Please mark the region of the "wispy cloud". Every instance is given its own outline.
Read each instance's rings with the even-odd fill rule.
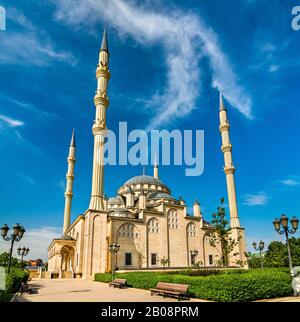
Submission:
[[[46,112],[37,107],[33,104],[24,102],[7,96],[2,94],[0,94],[0,97],[11,104],[15,105],[18,107],[22,108],[22,109],[32,113],[39,117],[49,120],[49,118],[55,118],[58,116],[52,113]]]
[[[47,249],[51,242],[55,238],[59,238],[61,235],[61,228],[57,227],[49,227],[45,226],[45,227],[36,228],[32,229],[27,229],[22,240],[23,244],[30,248],[30,251],[26,259],[35,259],[40,258],[47,261]],[[0,252],[7,251],[7,242],[4,242],[1,238],[0,243]],[[15,253],[14,256],[18,256]]]
[[[281,181],[283,185],[291,187],[296,186],[300,184],[300,182],[294,179],[286,179]]]
[[[100,0],[88,0],[84,2],[76,2],[69,0],[57,0],[52,2],[57,6],[56,19],[78,27],[79,24],[96,24],[102,18],[118,31],[120,36],[130,36],[143,46],[150,46],[154,44],[160,44],[164,49],[166,60],[164,64],[167,66],[167,79],[165,87],[160,91],[154,90],[153,96],[149,100],[151,106],[156,112],[151,121],[149,127],[153,128],[174,119],[184,117],[191,113],[196,107],[196,100],[201,92],[200,81],[201,72],[199,66],[199,62],[203,56],[208,57],[211,65],[213,86],[224,93],[225,99],[247,117],[251,118],[251,109],[252,103],[251,99],[242,86],[228,59],[221,49],[217,36],[211,28],[207,27],[202,19],[193,13],[167,8],[155,11],[146,5],[136,6],[133,1]]]
[[[262,192],[261,192],[257,194],[248,194],[244,195],[244,200],[243,204],[249,206],[263,206],[269,203],[270,198],[266,193]]]
[[[7,116],[0,114],[0,122],[1,122],[6,126],[11,127],[9,128],[14,128],[19,127],[24,125],[24,122],[16,119],[13,119]]]
[[[24,173],[18,173],[19,177],[20,177],[25,181],[33,185],[34,183],[35,185],[35,181],[28,175]]]
[[[35,27],[31,21],[19,11],[14,8],[7,8],[7,19],[12,28],[8,28],[5,33],[1,34],[0,64],[9,64],[36,65],[40,66],[48,64],[52,60],[74,64],[75,60],[72,54],[63,50],[58,49],[47,33],[40,28]]]

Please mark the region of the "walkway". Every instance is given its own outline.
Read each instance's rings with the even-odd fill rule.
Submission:
[[[20,295],[15,298],[15,301],[22,302],[103,302],[170,302],[177,301],[177,299],[168,298],[164,298],[161,296],[151,296],[149,291],[131,288],[123,289],[112,288],[106,283],[95,282],[90,280],[74,279],[34,279],[29,283],[33,290],[33,295]],[[200,302],[202,300],[192,299],[188,302]]]

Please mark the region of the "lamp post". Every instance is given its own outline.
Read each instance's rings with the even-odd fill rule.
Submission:
[[[17,242],[19,242],[21,240],[25,232],[25,231],[24,227],[17,223],[13,227],[13,231],[11,235],[9,236],[7,236],[9,229],[9,228],[5,223],[3,227],[1,227],[1,234],[4,240],[7,241],[11,241],[11,245],[9,258],[8,269],[8,273],[10,273],[11,264],[13,248],[15,240]]]
[[[273,223],[275,229],[278,234],[282,235],[284,234],[286,238],[286,242],[288,250],[288,255],[290,271],[292,276],[293,276],[293,268],[291,254],[289,242],[289,234],[295,234],[298,228],[299,222],[299,220],[295,217],[293,217],[290,221],[292,228],[291,230],[289,227],[289,218],[285,215],[284,214],[279,218],[281,219],[276,218]],[[281,231],[281,227],[283,228]]]
[[[191,266],[193,266],[197,263],[195,263],[195,259],[198,253],[199,252],[195,250],[191,250],[190,252]]]
[[[29,248],[27,248],[23,247],[23,248],[20,247],[16,250],[18,251],[18,255],[22,256],[21,257],[21,268],[23,268],[23,258],[25,255],[26,257],[29,251]]]
[[[118,255],[117,254],[120,248],[120,246],[118,243],[114,243],[109,245],[109,250],[111,253],[111,265],[112,277],[112,281],[113,283],[114,276],[113,259],[113,254],[114,254]]]
[[[262,252],[264,248],[265,245],[263,241],[260,241],[258,246],[257,248],[257,243],[254,241],[252,244],[253,248],[257,251],[259,251],[261,264],[261,268],[263,271],[264,266],[263,268],[263,263]]]

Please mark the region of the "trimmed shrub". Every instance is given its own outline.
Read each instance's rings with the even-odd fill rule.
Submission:
[[[10,274],[7,275],[6,282],[6,291],[12,293],[17,292],[22,282],[26,283],[27,282],[29,277],[29,273],[28,272],[21,269],[12,269],[10,273]]]
[[[21,269],[12,268],[10,273],[6,275],[6,290],[4,291],[0,291],[0,302],[7,302],[12,298],[13,294],[17,292],[22,282],[26,283],[27,282],[29,277],[29,273],[28,272]]]
[[[164,282],[190,284],[189,293],[193,297],[221,302],[247,302],[262,299],[278,297],[289,296],[293,294],[291,283],[291,278],[287,270],[275,269],[265,269],[264,271],[258,270],[240,271],[236,272],[231,270],[229,274],[223,273],[218,275],[200,276],[188,276],[180,274],[170,274],[150,272],[128,273],[121,274],[117,273],[115,277],[126,278],[130,286],[142,289],[149,289],[155,287],[158,281]],[[111,282],[111,274],[95,274],[95,280],[101,282]]]

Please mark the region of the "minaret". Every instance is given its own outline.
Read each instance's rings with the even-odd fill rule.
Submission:
[[[157,157],[155,154],[154,165],[154,177],[155,179],[159,179],[158,165],[157,161]]]
[[[106,110],[109,104],[107,93],[108,82],[110,78],[110,73],[108,68],[109,54],[107,36],[107,31],[105,26],[99,57],[99,63],[96,70],[97,86],[96,94],[94,98],[94,102],[96,109],[96,114],[94,124],[92,130],[94,137],[94,151],[93,164],[92,187],[91,199],[90,202],[89,209],[98,211],[105,210],[104,195],[104,143],[105,133],[107,129],[106,126]]]
[[[71,141],[69,149],[69,154],[67,159],[68,165],[68,170],[66,176],[67,181],[65,195],[65,201],[64,218],[63,235],[66,232],[70,225],[71,206],[72,202],[73,194],[74,169],[76,160],[75,157],[76,148],[75,141],[75,130],[73,130]]]
[[[219,129],[221,133],[222,139],[222,145],[221,149],[224,155],[224,159],[225,163],[224,171],[226,175],[227,188],[228,192],[229,207],[230,215],[230,228],[240,228],[240,224],[238,214],[236,195],[234,175],[235,169],[232,158],[232,146],[230,140],[229,133],[230,125],[227,118],[227,113],[226,109],[224,105],[222,94],[220,92],[220,108],[219,113],[220,121],[220,125]]]

